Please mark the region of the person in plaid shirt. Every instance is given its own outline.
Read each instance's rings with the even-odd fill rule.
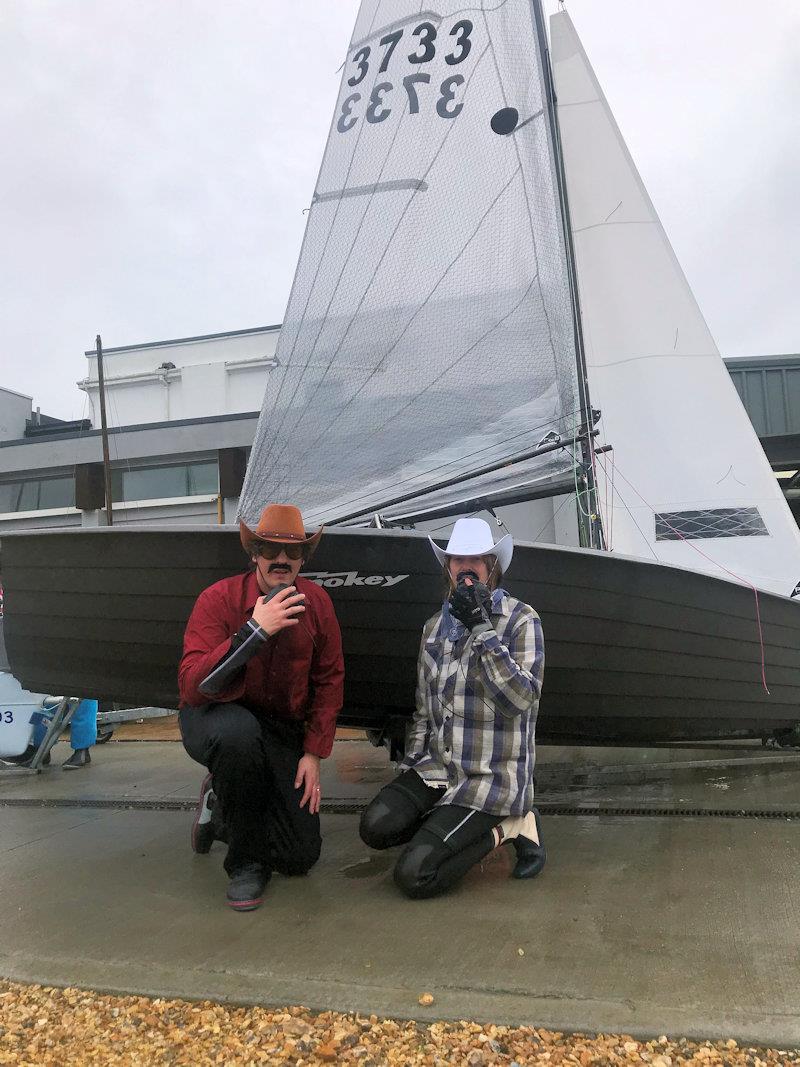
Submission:
[[[432,897],[450,887],[497,845],[513,840],[517,855],[513,877],[530,879],[542,871],[546,857],[538,814],[534,807],[535,726],[544,670],[544,646],[541,622],[533,608],[514,598],[499,585],[512,557],[513,543],[509,534],[494,545],[489,525],[481,519],[458,519],[445,551],[429,540],[447,578],[449,595],[441,610],[424,625],[418,665],[416,710],[407,734],[406,754],[397,778],[382,789],[363,814],[359,832],[364,842],[377,850],[405,844],[394,871],[395,882],[408,897]]]

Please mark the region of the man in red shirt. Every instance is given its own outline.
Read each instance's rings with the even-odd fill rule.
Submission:
[[[179,677],[181,707],[179,719],[184,746],[191,757],[208,768],[192,833],[194,851],[208,852],[215,837],[224,835],[229,847],[224,866],[230,878],[226,899],[235,910],[251,910],[262,904],[264,888],[273,870],[286,874],[305,874],[320,857],[320,760],[330,755],[342,700],[344,672],[340,631],[329,595],[321,588],[297,574],[320,540],[322,529],[307,537],[299,509],[285,505],[265,507],[255,531],[240,523],[241,541],[254,566],[249,572],[219,581],[199,594],[186,628]]]

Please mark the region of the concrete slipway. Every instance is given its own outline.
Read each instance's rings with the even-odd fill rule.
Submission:
[[[82,985],[104,990],[272,1004],[285,1003],[420,1018],[471,1018],[575,1031],[624,1031],[639,1036],[729,1037],[784,1047],[800,1045],[800,756],[742,746],[707,749],[540,749],[539,792],[550,859],[541,877],[530,884],[511,881],[509,848],[496,852],[448,896],[423,903],[400,898],[390,877],[393,854],[370,854],[357,837],[357,808],[391,773],[384,754],[357,740],[341,740],[326,767],[323,859],[306,879],[273,878],[262,910],[242,916],[225,908],[221,845],[204,857],[189,852],[189,810],[203,774],[174,742],[114,742],[98,750],[91,768],[66,775],[58,768],[68,746],[56,746],[53,768],[36,778],[0,777],[0,975],[22,981]],[[433,1008],[420,1008],[416,998],[425,990],[435,995]]]

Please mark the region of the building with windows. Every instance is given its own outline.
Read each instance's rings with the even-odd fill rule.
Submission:
[[[114,524],[213,523],[234,521],[245,467],[269,373],[277,365],[275,355],[279,325],[109,349],[103,352]],[[87,351],[87,374],[77,384],[87,395],[87,419],[66,422],[41,414],[30,397],[0,388],[0,534],[14,530],[103,524],[105,503],[96,352]],[[732,378],[796,516],[800,518],[800,355],[726,360]]]
[[[104,350],[103,356],[114,523],[196,523],[233,521],[241,483],[269,372],[274,366],[279,325]],[[77,384],[87,395],[87,419],[67,423],[34,411],[32,398],[0,389],[0,532],[23,529],[96,525],[106,521],[96,352],[86,351],[87,373]]]

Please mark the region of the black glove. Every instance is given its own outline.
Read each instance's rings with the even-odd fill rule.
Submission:
[[[491,625],[490,615],[491,605],[491,593],[484,583],[477,582],[470,585],[459,583],[449,598],[450,613],[470,630],[485,624]]]

